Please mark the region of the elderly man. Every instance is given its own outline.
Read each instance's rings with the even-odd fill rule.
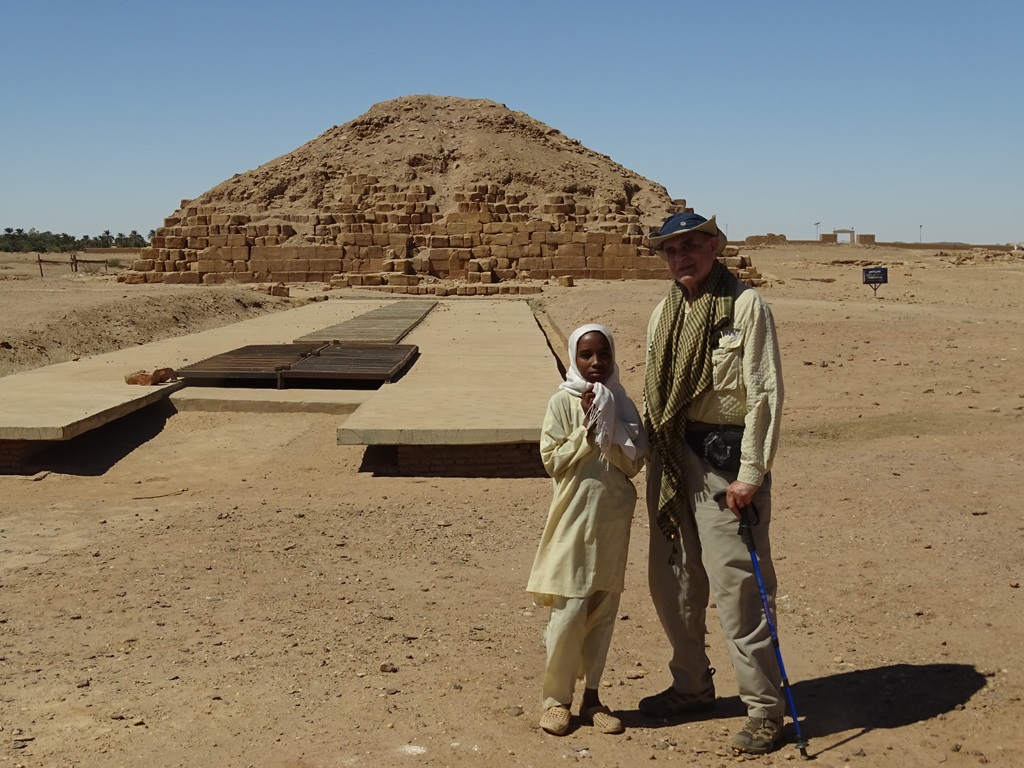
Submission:
[[[784,707],[780,675],[749,552],[737,531],[739,509],[752,504],[757,522],[752,528],[764,584],[773,610],[777,585],[769,547],[771,467],[777,444],[783,393],[778,345],[771,312],[761,294],[738,281],[719,260],[727,240],[715,222],[690,212],[671,215],[649,243],[664,256],[673,281],[667,298],[657,305],[649,322],[645,387],[646,423],[653,452],[647,478],[647,504],[650,517],[649,584],[654,604],[672,647],[670,688],[641,700],[639,710],[654,718],[671,718],[712,709],[715,703],[714,673],[705,650],[706,610],[712,588],[741,698],[747,708],[748,720],[731,744],[736,751],[758,754],[771,752],[780,742]],[[725,490],[721,503],[714,497]]]

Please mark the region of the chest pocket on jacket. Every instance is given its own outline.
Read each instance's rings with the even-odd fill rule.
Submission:
[[[714,388],[721,390],[734,390],[741,387],[742,379],[742,337],[738,334],[734,336],[724,336],[720,338],[718,347],[712,351],[713,373]]]

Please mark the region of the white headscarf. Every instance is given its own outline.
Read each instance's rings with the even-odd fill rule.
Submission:
[[[586,414],[585,423],[588,428],[593,428],[596,441],[603,453],[607,453],[613,444],[618,444],[629,458],[633,459],[646,448],[646,439],[638,410],[620,383],[613,336],[610,330],[598,324],[586,324],[576,329],[571,335],[568,342],[570,367],[560,388],[578,397],[589,389],[593,389],[595,397],[592,407]],[[584,335],[595,331],[603,334],[608,341],[613,356],[613,369],[605,383],[591,382],[584,379],[576,365],[577,348],[579,341]]]

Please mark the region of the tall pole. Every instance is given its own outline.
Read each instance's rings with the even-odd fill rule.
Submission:
[[[815,241],[819,240],[819,233],[818,229],[820,224],[820,221],[814,223],[815,229]]]
[[[922,241],[922,234],[923,224],[919,224],[919,243],[923,242]]]

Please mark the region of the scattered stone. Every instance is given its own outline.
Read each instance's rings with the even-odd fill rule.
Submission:
[[[380,665],[380,671],[387,673],[394,673],[398,672],[398,667],[390,662],[385,662]]]
[[[505,710],[506,714],[512,717],[517,717],[523,715],[524,711],[523,707],[519,706],[512,706]]]
[[[143,370],[136,371],[125,376],[125,384],[136,385],[150,386],[176,380],[176,374],[172,368],[157,368],[150,372]]]

